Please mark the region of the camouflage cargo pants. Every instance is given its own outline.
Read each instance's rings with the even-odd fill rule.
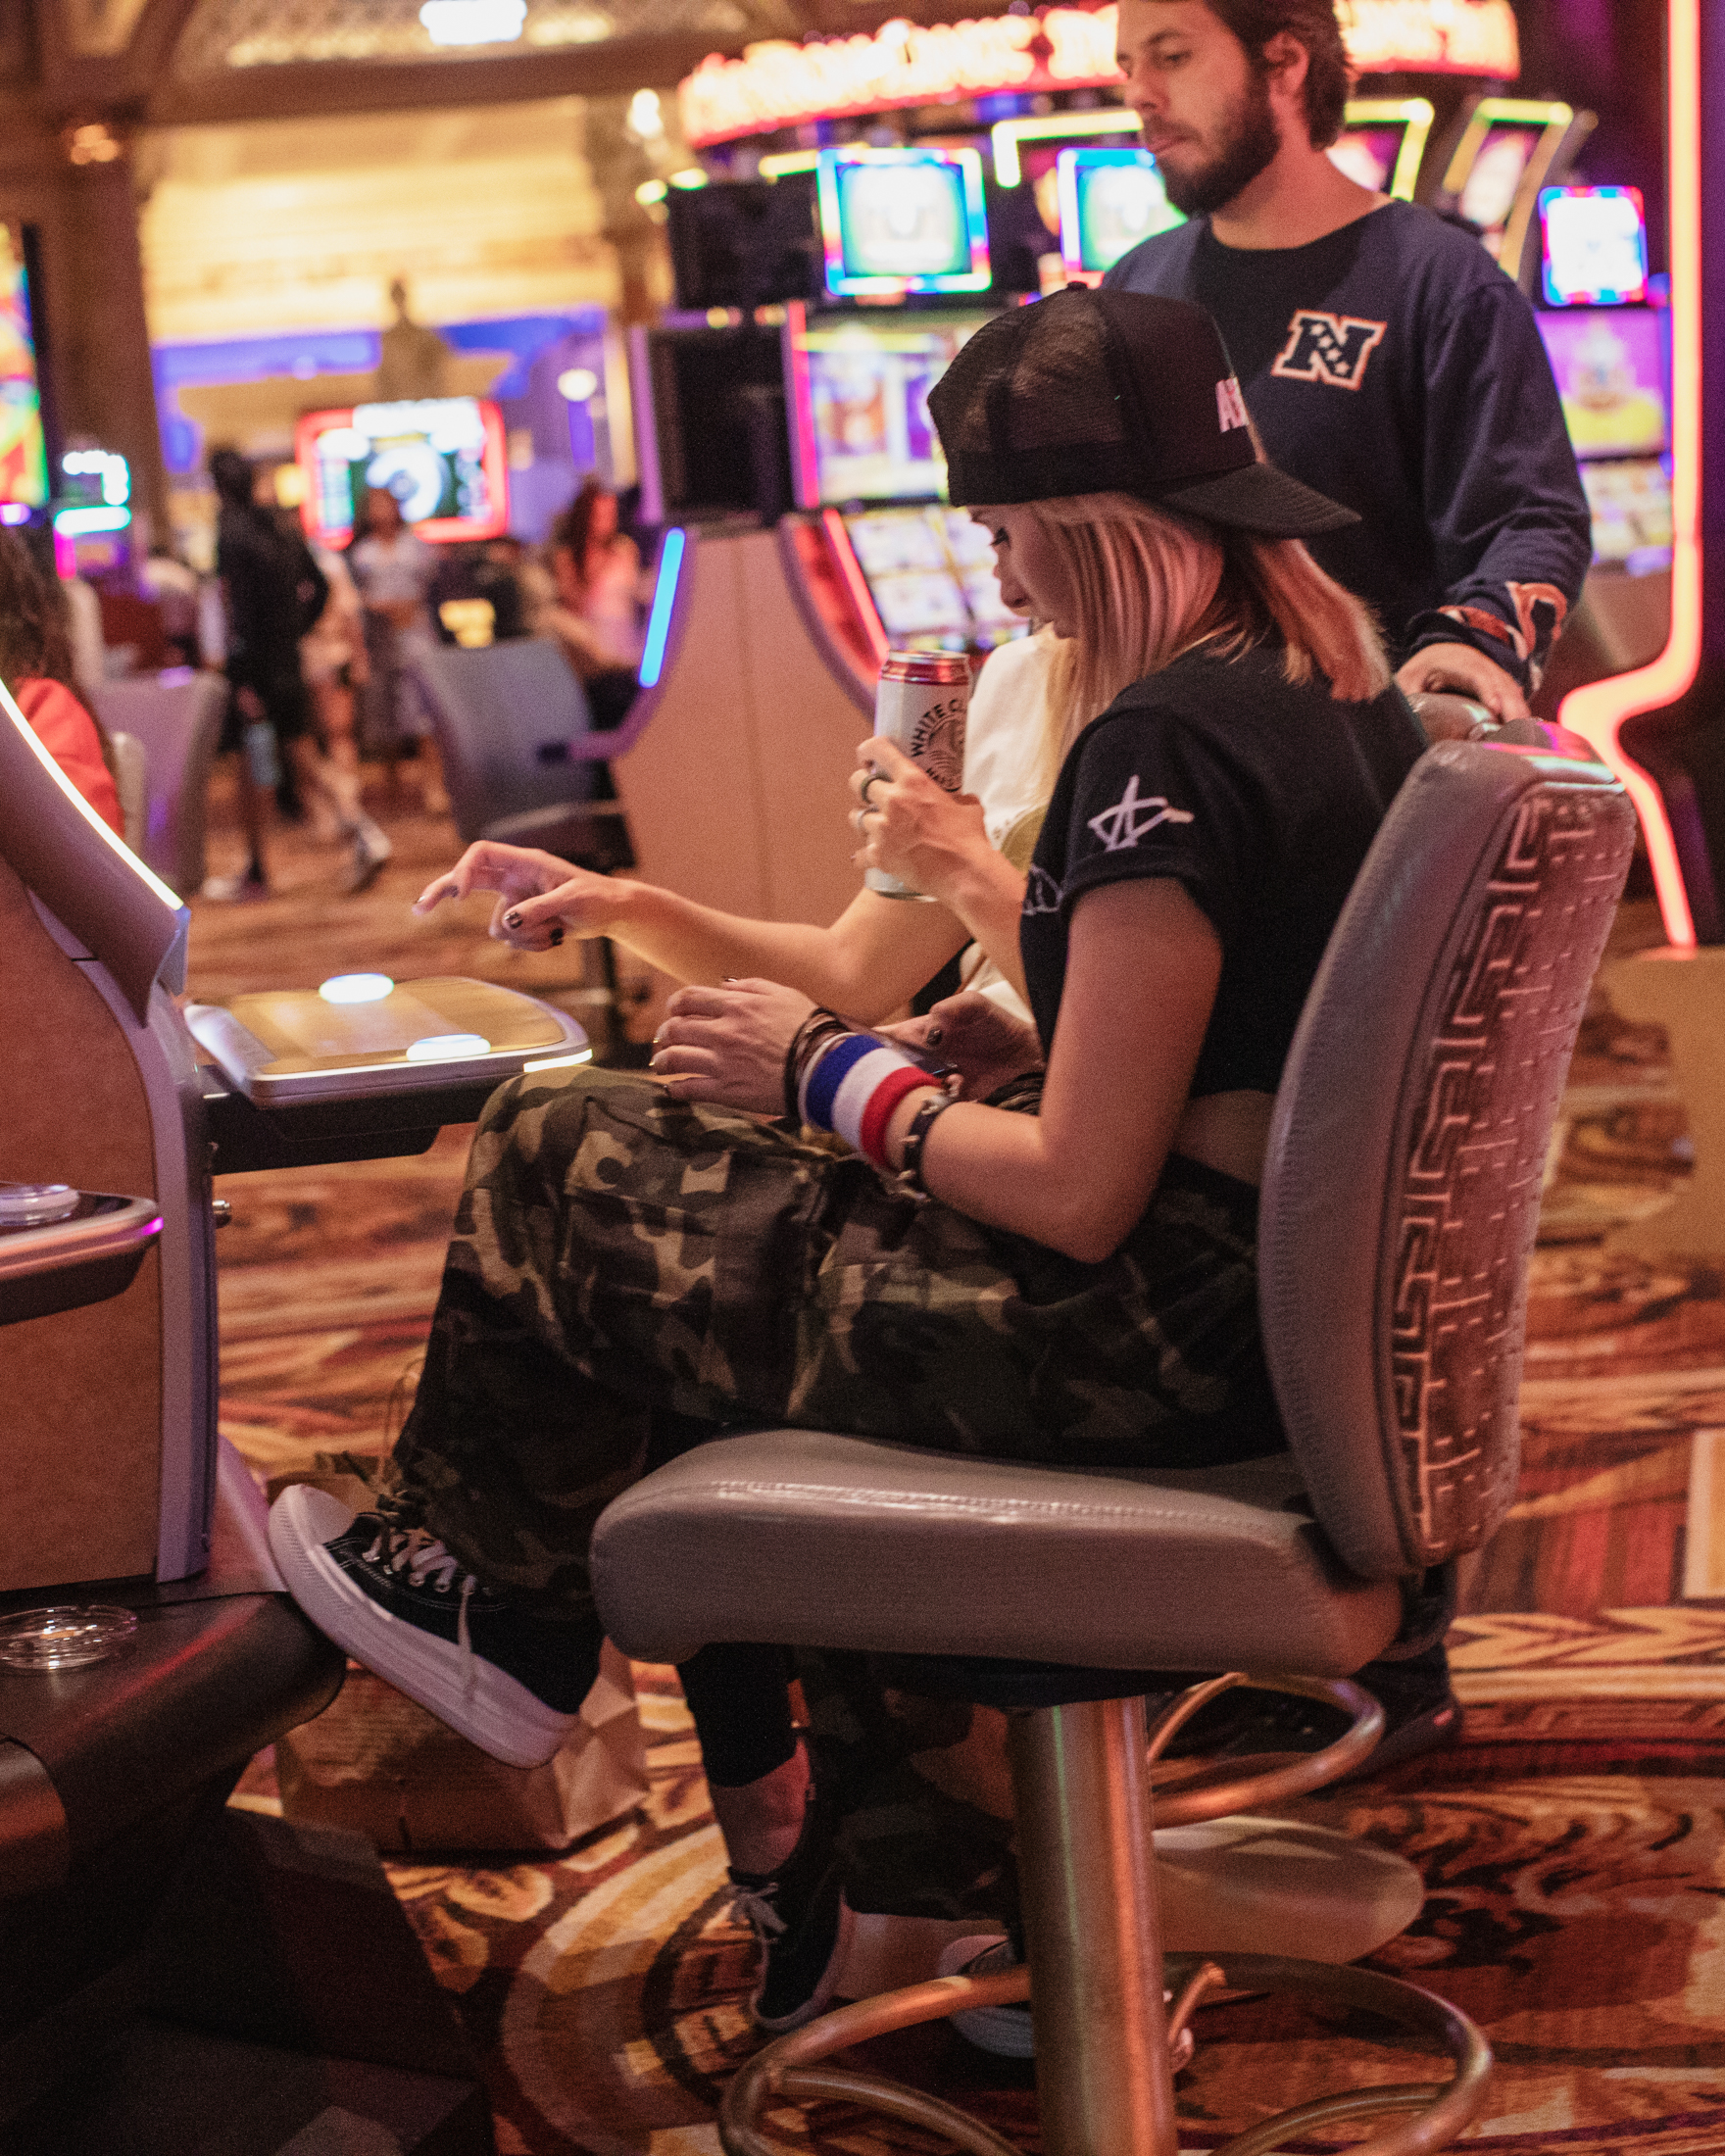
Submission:
[[[675,1101],[652,1083],[608,1072],[515,1081],[493,1098],[475,1136],[417,1399],[395,1453],[404,1493],[432,1531],[490,1586],[562,1610],[588,1599],[587,1544],[600,1511],[658,1456],[725,1426],[795,1424],[994,1457],[1145,1466],[1208,1464],[1276,1450],[1281,1441],[1257,1337],[1254,1191],[1175,1160],[1128,1244],[1104,1265],[1086,1265],[909,1194],[856,1155],[808,1143],[785,1126]],[[854,1835],[886,1856],[893,1885],[851,1890],[857,1907],[976,1908],[968,1880],[1002,1867],[1009,1833],[982,1780],[916,1769],[921,1753],[975,1746],[968,1710],[868,1703],[868,1674],[848,1657],[814,1716],[845,1748]]]

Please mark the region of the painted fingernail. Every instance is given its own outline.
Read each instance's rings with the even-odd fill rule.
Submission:
[[[521,914],[517,910],[513,910],[504,916],[504,925],[512,929],[518,929],[521,925]]]
[[[564,942],[566,932],[562,924],[554,924],[549,932],[549,942],[554,949]]]

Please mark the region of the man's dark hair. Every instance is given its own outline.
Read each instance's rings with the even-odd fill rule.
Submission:
[[[1340,134],[1353,76],[1333,0],[1205,0],[1209,9],[1242,43],[1256,69],[1264,70],[1263,50],[1268,41],[1284,31],[1302,45],[1309,58],[1303,93],[1309,138],[1314,148],[1326,149]]]
[[[224,447],[216,450],[209,459],[210,477],[222,504],[235,507],[250,507],[253,501],[253,468],[250,461],[235,449]]]

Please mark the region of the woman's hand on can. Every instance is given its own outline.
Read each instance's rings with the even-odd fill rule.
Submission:
[[[650,1069],[677,1099],[716,1103],[764,1114],[779,1114],[783,1108],[785,1056],[795,1034],[814,1007],[809,997],[764,979],[740,979],[718,985],[683,987],[669,998],[665,1017],[655,1036]]]
[[[853,858],[859,866],[888,872],[917,891],[937,898],[967,863],[990,850],[978,796],[945,792],[894,744],[872,736],[858,748],[858,763],[849,784],[859,803],[850,818],[862,844]]]

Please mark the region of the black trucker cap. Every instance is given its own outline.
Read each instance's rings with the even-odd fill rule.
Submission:
[[[1217,327],[1206,310],[1181,300],[1070,285],[1053,296],[996,317],[972,334],[929,394],[929,407],[947,457],[950,500],[956,505],[1009,505],[1103,491],[1120,491],[1228,526],[1274,537],[1309,537],[1358,522],[1356,514],[1258,458],[1237,380]]]

